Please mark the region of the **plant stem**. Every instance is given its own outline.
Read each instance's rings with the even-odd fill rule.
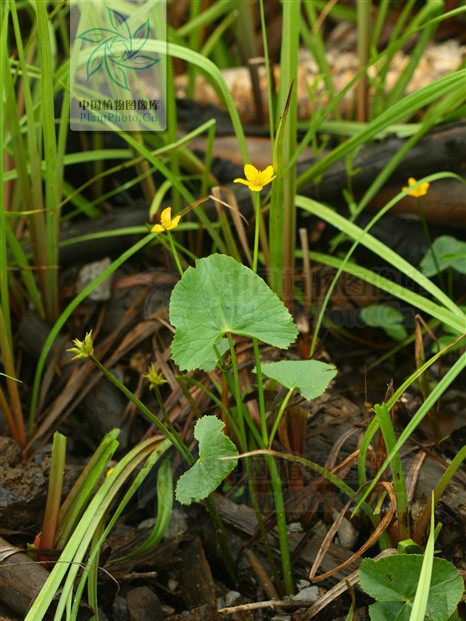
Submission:
[[[282,402],[276,419],[269,437],[269,441],[268,443],[270,449],[272,446],[273,440],[279,424],[284,412],[290,398],[295,388],[290,388],[288,392]]]
[[[398,451],[393,457],[390,464],[392,474],[393,486],[395,491],[398,516],[398,529],[400,541],[411,537],[409,518],[409,509],[405,479],[402,466],[400,453]],[[386,403],[374,406],[374,410],[382,433],[387,453],[391,453],[396,443],[396,438],[389,410]]]
[[[171,235],[170,231],[167,231],[167,234],[170,245],[174,259],[178,269],[181,278],[183,275],[183,270],[181,266],[175,246]]]
[[[4,408],[6,420],[11,434],[23,451],[26,445],[26,435],[21,406],[21,401],[18,389],[18,383],[14,379],[16,372],[12,346],[11,343],[11,332],[9,322],[9,307],[5,305],[5,313],[3,313],[3,308],[0,303],[0,350],[5,372],[8,391],[10,398],[10,408]],[[2,391],[2,401],[6,403],[5,399]]]
[[[158,385],[154,384],[153,387],[159,406],[163,416],[168,428],[173,435],[178,434],[172,424],[164,404],[160,390]]]
[[[204,392],[222,411],[226,417],[233,430],[236,434],[239,439],[240,435],[239,429],[236,422],[233,417],[229,411],[224,405],[220,399],[214,394],[205,386],[200,382],[194,378],[190,377],[186,375],[180,376],[175,376],[176,381],[183,380],[190,383],[192,385],[196,386]]]
[[[358,24],[357,44],[359,64],[359,69],[363,69],[367,65],[369,57],[369,34],[371,27],[371,0],[358,0],[357,5],[357,26]],[[361,122],[366,122],[367,118],[367,108],[368,104],[367,97],[368,87],[367,74],[364,72],[361,76],[358,85],[358,101],[357,120]]]
[[[267,80],[267,88],[269,133],[272,153],[274,148],[274,127],[273,100],[274,94],[272,90],[272,70],[269,57],[267,38],[267,33],[264,9],[264,4],[263,0],[260,0],[259,4],[260,8],[261,29],[262,33],[265,64]]]
[[[280,477],[274,459],[270,456],[266,456],[266,462],[270,473],[275,505],[281,557],[285,594],[289,595],[294,593],[294,589],[291,568],[291,561],[288,542],[288,536],[284,503]],[[238,419],[242,434],[244,439],[241,443],[243,451],[248,451],[243,414],[243,403],[241,399],[240,390],[238,369],[233,339],[229,332],[228,337],[230,349],[234,379],[234,388],[238,412]],[[255,497],[255,493],[250,458],[245,459],[248,481],[251,492],[251,498]],[[256,340],[255,356],[260,365],[259,354]],[[265,420],[265,410],[260,418]],[[255,514],[260,514],[258,506]]]
[[[447,291],[441,270],[438,261],[437,254],[433,246],[429,230],[420,199],[421,198],[417,197],[418,208],[424,232],[435,266],[440,282],[443,291],[447,294]]]
[[[115,385],[166,437],[170,440],[191,467],[195,463],[195,459],[188,448],[181,439],[178,433],[170,423],[170,430],[165,427],[135,395],[130,391],[109,371],[105,368],[95,356],[89,356],[93,363],[102,371],[109,381]],[[215,530],[223,556],[224,561],[228,571],[233,580],[235,580],[235,571],[233,558],[226,539],[224,527],[213,499],[210,494],[206,499],[206,505],[214,525]],[[165,408],[161,407],[163,415],[168,418]]]
[[[171,431],[165,427],[162,423],[136,396],[113,375],[94,355],[88,356],[92,361],[107,378],[114,385],[140,410],[142,414],[162,432],[172,443],[178,450],[188,463],[191,465],[196,461],[186,445],[184,444],[176,430]]]
[[[247,451],[248,449],[245,427],[243,412],[243,405],[240,392],[239,375],[237,362],[232,335],[229,331],[227,334],[229,344],[232,364],[234,381],[234,390],[237,407],[237,412],[238,424],[240,432],[240,439],[242,450]]]
[[[294,296],[293,291],[295,238],[296,228],[296,206],[295,202],[296,188],[296,166],[294,162],[290,167],[289,163],[296,149],[297,141],[297,87],[292,86],[297,80],[299,36],[296,32],[301,19],[301,0],[296,0],[292,2],[283,2],[283,9],[281,53],[280,59],[279,109],[284,109],[289,94],[289,114],[287,122],[284,128],[283,157],[288,166],[283,180],[284,186],[284,204],[279,206],[284,212],[284,227],[283,231],[284,253],[284,296],[285,304],[289,307],[293,306]]]
[[[260,221],[261,211],[261,207],[260,192],[255,192],[255,234],[254,239],[253,262],[253,266],[252,268],[254,273],[257,273],[258,254],[259,242]]]
[[[257,380],[258,396],[260,416],[262,436],[263,441],[265,446],[267,446],[268,442],[267,422],[266,421],[265,404],[263,383],[261,365],[258,343],[257,339],[253,338],[252,340],[255,360]]]
[[[291,567],[291,560],[289,548],[288,535],[285,509],[282,486],[280,476],[275,462],[273,456],[266,456],[266,461],[271,477],[271,481],[274,498],[278,533],[281,557],[282,569],[286,595],[290,595],[294,594],[294,588]]]
[[[254,485],[254,479],[250,459],[246,457],[245,463],[248,485],[251,497],[253,507],[266,550],[267,556],[272,568],[278,590],[282,592],[282,587],[280,578],[276,570],[272,552],[270,546],[267,536],[267,533],[260,510]],[[239,381],[238,369],[233,340],[230,333],[228,334],[234,379],[233,391],[236,399],[238,414],[238,422],[241,432],[239,437],[241,447],[244,452],[248,452],[248,447],[244,423],[243,412],[243,403],[241,399]],[[259,435],[258,440],[262,440]]]
[[[466,458],[466,445],[461,448],[453,459],[437,484],[433,493],[433,506],[435,507],[445,490],[451,479],[459,468],[461,464]],[[415,522],[413,538],[417,543],[421,543],[429,521],[431,507],[430,504],[426,504],[421,514]]]
[[[58,432],[55,432],[53,439],[52,450],[52,455],[49,478],[46,506],[44,515],[40,547],[43,548],[53,548],[55,537],[61,500],[66,453],[66,437]]]
[[[257,383],[258,391],[262,438],[266,446],[268,439],[265,411],[265,405],[263,385],[261,366],[258,343],[257,337],[252,339],[254,354],[256,365]],[[256,191],[255,220],[255,232],[253,258],[253,272],[257,274],[258,247],[259,241],[261,208],[260,193]]]
[[[235,563],[228,544],[223,523],[221,519],[214,501],[210,494],[205,500],[206,505],[214,527],[215,531],[222,553],[222,558],[225,564],[231,579],[236,582],[236,578]]]

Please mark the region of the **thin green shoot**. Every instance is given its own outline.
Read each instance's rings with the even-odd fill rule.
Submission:
[[[418,584],[410,616],[409,621],[417,621],[425,617],[429,595],[432,573],[434,556],[435,532],[434,509],[435,505],[434,496],[432,492],[431,509],[431,526],[429,538],[426,546]]]
[[[269,450],[272,446],[274,438],[288,402],[294,391],[294,388],[290,388],[282,401],[275,421],[269,436],[268,445]]]

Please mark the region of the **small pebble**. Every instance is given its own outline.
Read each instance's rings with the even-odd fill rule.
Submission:
[[[161,606],[161,610],[164,616],[167,617],[174,614],[176,612],[174,608],[168,605],[165,604]]]
[[[317,586],[310,586],[303,589],[291,599],[302,601],[301,600],[316,602],[319,598],[319,590]]]
[[[358,532],[347,518],[343,518],[337,532],[340,543],[344,548],[351,550],[355,545],[357,541],[358,537]],[[334,509],[332,509],[332,516],[334,520],[338,517],[338,512]]]
[[[158,597],[148,586],[143,586],[132,589],[126,593],[126,598],[128,610],[128,621],[153,621],[161,618],[161,605]]]
[[[125,597],[118,597],[113,601],[112,608],[113,621],[127,621],[128,615],[127,605]]]
[[[82,291],[96,278],[106,269],[111,265],[111,258],[106,257],[103,260],[94,262],[83,266],[79,272],[78,277],[77,287],[78,293]],[[87,297],[90,300],[98,302],[109,300],[111,296],[112,276],[109,276],[92,291]]]
[[[152,530],[155,524],[156,520],[156,518],[148,518],[144,520],[137,526],[138,531],[139,530]]]
[[[241,597],[240,593],[236,591],[229,591],[225,596],[225,601],[226,607],[232,606],[232,605],[237,599]]]
[[[316,536],[323,538],[325,538],[326,535],[328,531],[328,528],[321,519],[312,527],[312,529]]]
[[[171,578],[168,581],[168,587],[171,591],[175,591],[177,588],[179,584],[180,583],[176,580]]]
[[[108,621],[108,618],[103,611],[102,608],[99,607],[98,610],[98,617],[99,621]]]

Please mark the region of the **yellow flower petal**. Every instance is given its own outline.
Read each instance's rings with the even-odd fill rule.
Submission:
[[[180,217],[179,215],[174,218],[169,223],[166,227],[166,230],[171,230],[177,227],[180,219]]]
[[[276,175],[274,175],[274,171],[273,166],[269,165],[265,170],[260,173],[261,177],[262,185],[264,186],[271,182],[275,177],[276,179]]]
[[[408,196],[421,197],[428,193],[427,192],[430,186],[429,182],[426,182],[408,192]],[[404,191],[414,186],[418,182],[414,178],[410,177],[408,181],[409,186],[405,186],[401,189]]]
[[[260,192],[264,186],[271,182],[276,176],[274,174],[273,166],[268,166],[264,171],[260,171],[250,164],[246,164],[244,167],[244,172],[246,179],[235,179],[234,182],[241,183],[248,186],[251,191]]]
[[[249,185],[249,189],[252,191],[259,192],[263,189],[264,186],[261,184],[254,183],[250,183]]]
[[[167,230],[169,225],[170,225],[171,219],[171,207],[168,207],[162,211],[161,216],[161,224],[163,228]]]
[[[181,216],[177,216],[172,219],[171,216],[171,207],[168,207],[162,211],[161,216],[161,223],[153,226],[150,232],[161,232],[171,230],[177,227]]]
[[[241,183],[249,187],[250,183],[250,182],[246,180],[241,178],[234,179],[234,182],[237,183]]]
[[[246,179],[250,182],[254,183],[257,179],[259,172],[257,168],[250,164],[246,164],[244,167],[244,172]]]

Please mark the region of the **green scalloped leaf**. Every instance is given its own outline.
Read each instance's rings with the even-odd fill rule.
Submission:
[[[176,499],[182,504],[189,505],[193,502],[198,502],[206,497],[216,489],[237,465],[237,459],[225,460],[218,460],[219,457],[235,456],[239,454],[233,442],[223,433],[224,423],[215,416],[204,416],[197,421],[194,430],[194,437],[199,441],[199,457],[195,464],[179,478],[176,489]]]
[[[387,335],[396,340],[401,341],[405,339],[408,335],[403,323],[404,318],[402,313],[398,310],[388,305],[370,305],[360,310],[360,316],[367,325],[374,327],[380,327],[385,331]]]
[[[443,235],[435,239],[431,247],[427,252],[420,264],[421,269],[425,276],[430,277],[437,274],[437,266],[434,259],[433,252],[435,253],[440,272],[450,267],[461,273],[466,274],[466,242],[457,239],[451,236]]]
[[[324,393],[333,377],[337,374],[337,370],[334,366],[315,360],[304,360],[300,361],[284,360],[281,361],[263,364],[261,368],[264,375],[278,382],[288,389],[293,388],[308,400],[314,399]]]
[[[364,591],[376,599],[377,603],[369,607],[370,615],[372,620],[396,619],[400,621],[409,621],[423,562],[423,556],[415,554],[403,554],[383,558],[376,561],[369,559],[363,559],[360,568],[360,584]],[[449,619],[454,612],[463,594],[464,584],[462,579],[454,565],[443,559],[434,557],[433,561],[431,581],[425,619],[431,621],[444,621]]]
[[[196,268],[189,267],[173,290],[170,302],[170,322],[177,329],[172,344],[172,358],[182,370],[193,370],[199,368],[211,370],[215,367],[214,345],[218,346],[225,334],[230,333],[254,338],[279,348],[287,348],[296,338],[298,332],[290,314],[282,302],[263,280],[248,268],[227,255],[216,254],[196,261]]]

